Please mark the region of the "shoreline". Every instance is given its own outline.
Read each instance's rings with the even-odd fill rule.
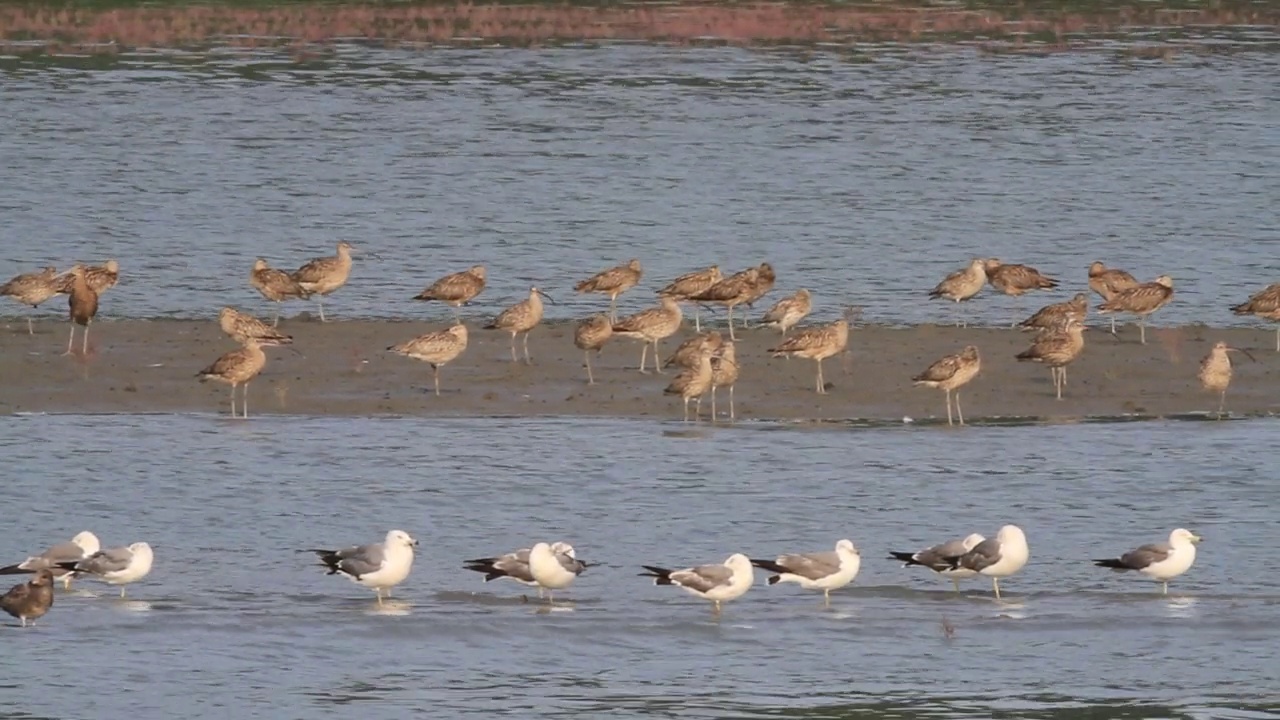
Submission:
[[[904,328],[869,325],[851,328],[848,352],[824,362],[828,395],[815,394],[813,361],[770,357],[765,350],[778,342],[778,333],[761,327],[737,331],[741,377],[734,391],[740,421],[899,424],[909,417],[917,424],[946,424],[944,394],[939,390],[912,386],[910,379],[938,358],[973,343],[982,352],[983,372],[960,392],[966,419],[975,424],[1110,418],[1118,421],[1216,412],[1218,395],[1201,390],[1196,376],[1199,361],[1217,339],[1251,350],[1256,362],[1238,354],[1226,409],[1235,417],[1280,413],[1280,354],[1275,352],[1273,328],[1149,327],[1147,346],[1137,343],[1137,326],[1122,326],[1115,338],[1100,326],[1092,327],[1082,356],[1068,368],[1068,383],[1063,401],[1054,399],[1048,368],[1014,360],[1032,341],[1032,333],[1006,329],[924,325]],[[529,340],[534,366],[511,364],[508,333],[482,330],[474,318],[463,318],[472,330],[467,351],[441,370],[442,396],[432,395],[430,366],[386,352],[385,348],[447,324],[412,321],[281,321],[280,330],[293,335],[297,351],[269,347],[267,366],[249,388],[249,415],[371,416],[594,417],[680,420],[681,400],[662,392],[675,373],[641,375],[637,370],[641,343],[614,337],[593,362],[598,384],[587,386],[582,353],[572,344],[572,322],[539,325]],[[0,413],[229,413],[229,387],[218,383],[201,384],[194,375],[236,345],[212,321],[118,320],[93,324],[89,356],[64,356],[68,323],[41,322],[30,337],[23,321],[0,325]],[[664,357],[693,332],[687,328],[661,344]],[[722,417],[728,408],[723,389],[718,404]]]

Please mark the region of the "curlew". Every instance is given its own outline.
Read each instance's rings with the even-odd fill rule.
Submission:
[[[579,293],[591,293],[608,294],[610,298],[610,322],[617,322],[616,303],[617,297],[639,283],[643,273],[640,263],[638,259],[632,259],[626,264],[605,270],[577,284],[574,289]]]
[[[689,301],[694,296],[705,291],[717,283],[723,278],[718,265],[713,265],[701,270],[688,273],[680,276],[657,292],[657,296],[662,297],[670,297],[678,301]],[[700,333],[700,315],[697,304],[695,304],[695,331]]]
[[[660,341],[674,334],[679,330],[682,320],[682,311],[678,302],[670,297],[660,297],[660,307],[651,308],[616,321],[611,328],[614,334],[644,342],[639,372],[647,374],[645,367],[649,344],[653,346],[655,371],[662,373],[659,346]]]
[[[523,352],[526,364],[532,364],[528,346],[529,333],[542,319],[544,310],[542,301],[543,297],[554,303],[553,299],[535,287],[531,287],[528,298],[515,304],[497,316],[485,329],[505,330],[511,333],[511,354],[513,363],[518,362],[516,347],[516,336],[520,333],[524,333]]]
[[[827,394],[822,369],[822,360],[837,355],[847,347],[849,326],[844,318],[828,325],[808,328],[797,333],[769,351],[775,356],[791,355],[803,358],[815,360],[817,364],[816,387],[818,394]]]
[[[1017,325],[1024,329],[1053,330],[1060,329],[1069,319],[1083,324],[1088,312],[1088,301],[1085,293],[1077,293],[1071,300],[1047,305],[1028,318]]]
[[[784,339],[788,330],[805,318],[812,311],[811,292],[806,289],[800,289],[794,294],[777,302],[765,314],[761,320],[761,324],[771,326],[780,330]]]
[[[1104,301],[1110,301],[1118,292],[1135,287],[1139,284],[1135,277],[1126,271],[1116,268],[1107,268],[1101,261],[1095,261],[1088,267],[1088,282],[1089,288],[1099,295]],[[1116,334],[1115,320],[1114,315],[1111,319],[1111,334]]]
[[[987,282],[984,259],[973,259],[969,265],[946,276],[929,294],[929,298],[944,298],[958,303],[968,301],[979,293]],[[967,326],[967,322],[962,322],[957,313],[956,326]]]
[[[961,426],[965,424],[960,402],[959,389],[977,376],[981,367],[979,352],[976,346],[968,345],[958,354],[948,355],[938,360],[922,373],[912,378],[913,384],[943,389],[945,393],[948,425],[953,425],[952,410],[952,396],[954,392],[955,411]]]
[[[722,304],[727,308],[730,339],[735,340],[732,316],[734,307],[746,302],[759,278],[759,268],[753,267],[734,274],[724,279],[702,292],[690,298],[693,302]]]
[[[679,395],[683,398],[684,410],[683,420],[688,423],[688,405],[691,399],[696,401],[694,421],[699,419],[701,398],[711,389],[713,380],[712,353],[707,342],[703,342],[697,365],[686,369],[676,376],[669,385],[665,388],[664,393],[670,395]]]
[[[38,272],[17,275],[0,287],[0,296],[8,296],[25,305],[29,305],[34,309],[51,298],[62,292],[60,288],[63,283],[62,279],[57,276],[56,267],[47,267]],[[29,335],[34,334],[31,316],[27,316]]]
[[[428,333],[403,343],[389,347],[387,350],[414,359],[427,362],[433,370],[435,395],[440,396],[439,369],[459,356],[465,351],[468,341],[468,330],[463,324],[457,324],[443,331]]]
[[[98,308],[98,293],[93,290],[87,282],[86,269],[83,265],[77,264],[69,271],[73,282],[69,292],[69,318],[71,322],[70,333],[66,355],[72,354],[72,348],[75,332],[75,325],[83,326],[82,347],[82,355],[87,354],[89,326],[96,315]]]
[[[1207,355],[1200,362],[1198,374],[1198,378],[1202,386],[1206,391],[1220,393],[1220,402],[1217,414],[1218,419],[1223,418],[1225,407],[1225,396],[1232,377],[1233,370],[1231,361],[1228,352],[1243,352],[1252,359],[1252,355],[1245,350],[1231,347],[1224,341],[1218,341]]]
[[[757,267],[757,274],[755,279],[751,284],[743,303],[750,307],[773,289],[776,281],[776,275],[772,266],[765,261]]]
[[[412,299],[426,301],[436,300],[454,307],[455,321],[460,322],[460,307],[473,299],[484,290],[486,282],[486,268],[482,265],[476,265],[467,270],[442,277]]]
[[[1274,322],[1280,322],[1280,283],[1275,283],[1253,295],[1245,302],[1231,308],[1233,313],[1239,315],[1253,315]],[[1280,353],[1280,325],[1276,332],[1276,351]]]
[[[292,337],[282,333],[273,327],[247,313],[240,312],[230,307],[224,307],[219,313],[219,326],[222,331],[242,345],[253,339],[265,344],[278,345],[286,345],[292,343]]]
[[[589,385],[594,385],[591,363],[591,354],[593,350],[598,356],[609,339],[612,335],[612,324],[607,315],[599,314],[581,321],[575,326],[574,335],[574,343],[576,347],[584,351],[584,358],[587,371]]]
[[[248,337],[241,348],[226,353],[195,376],[203,382],[211,380],[229,384],[231,389],[231,417],[237,417],[235,402],[236,389],[243,385],[242,398],[242,413],[240,417],[247,418],[247,393],[249,384],[265,368],[266,356],[262,349],[263,345],[275,345],[276,343],[252,337]]]
[[[1117,292],[1112,298],[1099,305],[1097,309],[1102,313],[1126,312],[1136,315],[1139,319],[1141,344],[1145,344],[1145,324],[1147,316],[1168,304],[1173,298],[1173,281],[1168,275],[1161,275],[1152,282],[1139,285]]]
[[[85,266],[85,278],[90,288],[100,295],[113,287],[118,283],[119,273],[119,267],[117,261],[109,258],[102,266]],[[70,294],[74,283],[73,277],[68,273],[62,276],[58,291],[62,294]]]
[[[352,266],[352,255],[354,248],[344,240],[336,245],[336,255],[316,258],[306,263],[290,276],[307,293],[316,297],[321,322],[326,322],[322,302],[323,296],[330,294],[345,285],[349,277]]]
[[[721,334],[717,331],[712,331],[697,335],[681,343],[668,359],[663,363],[663,367],[671,367],[676,366],[684,368],[695,367],[698,363],[704,341],[713,352],[718,352],[725,342]]]
[[[994,258],[984,260],[984,271],[991,286],[1006,295],[1018,297],[1028,292],[1040,289],[1052,289],[1058,286],[1058,281],[1043,274],[1035,268],[1021,264],[1006,264]]]
[[[275,303],[275,315],[273,321],[273,326],[278,326],[280,311],[280,303],[290,299],[309,299],[310,293],[287,272],[269,267],[267,261],[262,258],[256,258],[250,274],[250,284],[266,299]]]
[[[1062,390],[1066,383],[1066,366],[1079,357],[1084,346],[1083,332],[1086,328],[1083,324],[1073,321],[1068,321],[1062,330],[1045,334],[1037,338],[1029,349],[1017,355],[1016,360],[1040,362],[1050,367],[1057,399],[1062,400]]]
[[[739,366],[736,359],[735,345],[733,341],[727,341],[711,355],[712,378],[711,383],[711,416],[713,423],[717,416],[716,407],[716,390],[720,387],[727,387],[729,394],[729,413],[731,422],[736,420],[734,401],[734,387],[739,376]]]

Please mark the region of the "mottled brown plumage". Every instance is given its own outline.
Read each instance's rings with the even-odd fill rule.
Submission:
[[[716,390],[720,387],[727,387],[729,392],[729,412],[731,421],[737,420],[734,402],[734,387],[739,376],[739,366],[737,361],[734,341],[723,342],[718,349],[712,351],[711,360],[712,377],[711,386],[711,417],[714,422],[717,415],[716,406]]]
[[[309,299],[310,293],[288,273],[282,270],[269,267],[267,261],[262,258],[256,258],[250,274],[250,284],[266,299],[275,303],[275,316],[273,322],[273,327],[278,325],[281,302],[292,299]]]
[[[455,320],[460,318],[459,311],[460,307],[474,299],[485,288],[487,273],[484,265],[475,265],[467,270],[445,276],[437,280],[430,286],[414,297],[415,300],[429,301],[434,300],[444,302],[454,308]]]
[[[768,325],[779,329],[784,338],[789,329],[808,316],[812,309],[811,292],[806,289],[800,289],[793,295],[780,300],[762,317],[761,324]]]
[[[400,344],[389,347],[388,350],[407,357],[428,363],[433,369],[435,395],[440,396],[439,380],[439,369],[461,355],[466,349],[468,342],[468,330],[463,324],[457,324],[443,331],[428,333]]]
[[[984,260],[984,270],[989,284],[1006,295],[1019,296],[1034,290],[1057,288],[1058,281],[1042,274],[1035,268],[1021,264],[1006,264],[994,258]]]
[[[1129,272],[1116,268],[1107,268],[1101,261],[1095,261],[1090,265],[1088,273],[1089,277],[1088,286],[1105,301],[1109,301],[1118,292],[1137,286],[1139,282]],[[1111,334],[1116,334],[1115,317],[1111,316]]]
[[[248,336],[244,342],[242,347],[224,354],[195,376],[202,382],[211,380],[228,384],[231,389],[231,416],[236,418],[235,395],[237,387],[243,386],[242,397],[242,417],[247,418],[247,394],[249,383],[265,368],[266,356],[262,349],[262,345],[274,345],[275,343]]]
[[[1145,323],[1147,316],[1163,307],[1170,302],[1174,294],[1172,279],[1166,275],[1161,275],[1154,281],[1116,292],[1110,299],[1097,306],[1097,310],[1102,313],[1127,312],[1135,315],[1139,318],[1141,343],[1145,345]]]
[[[1074,321],[1069,321],[1061,331],[1046,333],[1035,339],[1030,348],[1016,356],[1017,360],[1039,362],[1050,367],[1057,399],[1062,400],[1062,390],[1066,382],[1066,366],[1078,358],[1084,348],[1083,333],[1086,327]]]
[[[664,389],[664,394],[678,395],[682,397],[684,405],[684,421],[688,422],[688,405],[691,399],[697,401],[694,418],[696,422],[699,418],[701,398],[712,388],[713,369],[711,363],[712,351],[704,344],[697,365],[691,368],[687,368],[675,377],[669,385]]]
[[[847,347],[849,327],[845,318],[828,325],[809,328],[800,331],[768,351],[775,356],[790,355],[815,360],[817,365],[816,386],[818,394],[826,394],[825,383],[822,370],[822,360],[837,355]]]
[[[732,315],[734,307],[745,303],[754,291],[755,286],[759,278],[759,268],[752,267],[734,274],[716,283],[706,290],[691,297],[692,301],[705,304],[711,303],[724,305],[727,309],[730,339],[735,339]]]
[[[949,274],[929,293],[929,298],[942,298],[958,303],[968,301],[979,293],[987,282],[984,259],[973,259],[966,267]],[[956,326],[968,324],[957,317]]]
[[[52,572],[47,569],[40,569],[30,581],[13,587],[0,598],[0,609],[21,621],[21,626],[26,627],[29,623],[34,625],[36,620],[44,616],[52,606],[54,601],[53,580]]]
[[[694,367],[698,364],[704,341],[713,352],[718,352],[725,342],[721,334],[717,330],[697,335],[682,342],[663,364],[663,368],[676,366],[684,368]]]
[[[1280,283],[1275,283],[1251,296],[1247,301],[1231,308],[1232,312],[1238,315],[1253,315],[1274,322],[1280,322]],[[1278,325],[1276,335],[1276,351],[1280,353],[1280,327]]]
[[[679,330],[682,320],[682,311],[678,302],[673,297],[659,297],[660,305],[623,318],[614,323],[612,330],[613,334],[643,342],[640,372],[647,373],[645,367],[649,344],[653,346],[655,371],[662,374],[659,344],[661,340],[673,335]]]
[[[80,325],[84,328],[82,336],[82,354],[87,354],[89,331],[89,326],[96,315],[98,308],[98,295],[87,282],[86,269],[83,265],[76,264],[69,272],[72,280],[72,284],[69,290],[69,318],[71,322],[69,341],[67,351],[63,354],[71,355],[76,325]]]
[[[965,385],[979,374],[981,366],[979,352],[976,346],[968,345],[958,354],[948,355],[934,362],[922,373],[912,378],[913,384],[943,389],[945,394],[948,424],[953,426],[952,409],[952,397],[953,391],[955,409],[960,425],[965,425],[959,399],[959,388]]]
[[[321,299],[345,285],[352,269],[352,253],[354,248],[346,241],[337,243],[336,255],[316,258],[308,262],[292,273],[291,278],[304,290],[309,294],[316,297],[321,321],[326,322]]]
[[[627,264],[602,271],[585,280],[578,283],[575,287],[577,293],[591,293],[608,294],[610,298],[610,322],[616,322],[616,300],[619,295],[638,284],[643,274],[639,259],[631,259]]]
[[[575,327],[574,338],[574,343],[576,347],[584,351],[584,358],[588,376],[588,384],[594,384],[590,356],[593,351],[598,355],[612,335],[612,323],[606,315],[598,314],[580,321]]]
[[[242,345],[252,338],[262,343],[277,345],[292,344],[293,338],[247,313],[240,312],[230,307],[224,307],[219,314],[219,325],[221,330]]]
[[[497,316],[485,329],[505,330],[511,333],[511,346],[512,362],[518,362],[516,350],[516,336],[520,333],[524,333],[523,352],[526,364],[532,364],[528,346],[529,332],[542,321],[544,309],[542,298],[547,296],[535,287],[531,287],[528,298],[512,306]]]
[[[17,275],[0,287],[0,296],[8,296],[25,305],[29,305],[34,309],[44,302],[60,293],[63,280],[57,276],[56,267],[46,267],[42,271]],[[27,315],[27,319],[29,334],[34,335],[31,316]]]
[[[757,267],[757,274],[755,279],[751,284],[743,303],[752,308],[754,303],[772,290],[776,282],[776,274],[770,263],[764,262]]]
[[[119,275],[119,267],[117,261],[109,258],[102,266],[85,266],[85,278],[90,288],[99,295],[112,288],[118,283]],[[59,289],[60,293],[68,295],[71,291],[75,280],[68,274],[62,277]]]
[[[1199,367],[1198,378],[1202,386],[1206,391],[1220,393],[1220,404],[1218,410],[1218,418],[1222,419],[1225,409],[1225,395],[1231,381],[1233,373],[1233,368],[1228,353],[1238,349],[1229,346],[1226,342],[1218,341],[1200,363]]]
[[[670,297],[679,301],[688,301],[694,296],[708,289],[722,279],[721,271],[717,265],[713,265],[701,270],[687,273],[678,277],[656,293],[661,297]],[[700,313],[697,305],[695,303],[695,331],[700,333]]]
[[[1053,330],[1061,329],[1068,320],[1074,320],[1082,324],[1087,316],[1088,311],[1087,294],[1078,292],[1071,300],[1047,305],[1019,324],[1022,329]]]

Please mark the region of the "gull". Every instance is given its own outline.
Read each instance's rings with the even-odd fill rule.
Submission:
[[[977,575],[976,571],[961,567],[952,567],[947,558],[963,555],[984,541],[985,537],[974,532],[963,539],[957,539],[942,543],[917,552],[890,552],[891,558],[902,561],[905,567],[916,565],[927,567],[936,573],[949,578],[952,582],[956,592],[960,593],[959,580],[973,577]]]
[[[1001,527],[995,539],[984,540],[962,555],[946,558],[951,569],[968,569],[992,578],[995,599],[1000,600],[999,578],[1011,576],[1021,570],[1029,560],[1029,549],[1024,532],[1014,524]]]
[[[53,584],[53,575],[49,569],[40,569],[30,581],[14,586],[0,598],[0,609],[21,621],[21,627],[27,627],[29,619],[34,626],[35,620],[45,615],[51,607],[54,601]]]
[[[126,546],[101,550],[80,561],[58,563],[58,567],[81,574],[92,575],[108,584],[120,586],[120,597],[124,598],[126,594],[126,585],[139,581],[151,572],[153,561],[153,550],[147,542],[136,542]]]
[[[469,570],[484,573],[484,581],[488,582],[496,579],[507,578],[527,586],[536,587],[540,598],[544,595],[542,587],[534,578],[529,567],[530,548],[522,548],[516,551],[497,556],[468,560],[464,562],[464,567]],[[550,549],[558,556],[563,554],[570,560],[576,560],[576,552],[573,546],[564,542],[551,543]]]
[[[841,539],[836,543],[834,551],[779,555],[772,560],[751,559],[752,565],[776,574],[768,578],[767,584],[772,585],[782,582],[793,582],[808,590],[821,590],[824,594],[824,603],[830,605],[830,591],[849,585],[859,572],[861,560],[859,552],[849,539]]]
[[[557,553],[547,542],[539,542],[532,547],[529,554],[529,569],[531,575],[540,588],[546,590],[548,602],[553,602],[553,591],[566,588],[588,567],[586,563],[564,553]]]
[[[375,590],[379,606],[383,605],[383,593],[389,598],[391,588],[403,582],[410,573],[414,558],[414,548],[419,542],[401,530],[391,530],[386,534],[384,542],[350,547],[338,550],[314,549],[308,550],[318,556],[330,575],[341,573],[357,584]]]
[[[1163,594],[1168,595],[1168,581],[1181,575],[1190,569],[1196,558],[1196,544],[1202,541],[1201,537],[1183,528],[1178,528],[1171,532],[1167,543],[1146,544],[1126,553],[1118,558],[1093,560],[1095,565],[1121,572],[1133,570],[1162,583]]]
[[[675,585],[696,596],[713,602],[716,614],[720,612],[722,603],[738,598],[747,592],[755,581],[752,563],[746,555],[735,553],[720,564],[710,564],[674,570],[661,567],[644,565],[645,572],[641,576],[654,578],[654,585]]]
[[[78,562],[100,551],[100,541],[91,531],[81,531],[69,541],[54,545],[38,555],[32,556],[19,563],[0,568],[0,575],[50,570],[55,578],[62,578],[64,589],[69,588],[75,573],[57,566],[60,562]]]

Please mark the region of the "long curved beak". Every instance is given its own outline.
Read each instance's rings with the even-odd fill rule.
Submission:
[[[548,294],[538,289],[537,293],[548,301],[553,304],[557,304],[555,300]]]
[[[1246,349],[1242,348],[1231,347],[1227,347],[1226,350],[1230,352],[1238,352],[1242,353],[1248,357],[1252,362],[1257,362],[1256,358]]]

